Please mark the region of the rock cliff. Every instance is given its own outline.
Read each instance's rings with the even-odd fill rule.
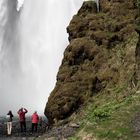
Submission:
[[[137,22],[138,18],[136,3],[136,0],[100,0],[100,11],[98,12],[94,1],[88,1],[84,2],[82,6],[78,12],[73,18],[67,28],[67,31],[69,35],[69,44],[64,53],[64,57],[57,76],[57,82],[55,87],[50,96],[46,105],[45,112],[46,115],[52,123],[54,118],[58,120],[64,119],[70,115],[82,105],[86,101],[90,98],[99,94],[102,90],[108,89],[117,85],[126,85],[131,88],[131,87],[135,86],[135,82],[134,75],[136,75],[137,64],[135,55],[136,56],[135,52],[138,52],[138,45],[137,44],[139,36],[135,30],[135,26]]]

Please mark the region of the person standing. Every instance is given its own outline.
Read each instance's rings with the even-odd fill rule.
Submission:
[[[7,134],[10,135],[11,135],[12,130],[12,126],[13,116],[11,109],[7,114],[6,118],[7,120]]]
[[[32,121],[32,133],[35,132],[37,132],[38,123],[39,121],[39,117],[37,113],[37,111],[35,111],[32,115],[32,119],[31,117]]]
[[[26,119],[25,115],[28,111],[28,110],[24,108],[20,108],[22,109],[19,109],[17,113],[18,113],[19,117],[20,123],[21,132],[23,132],[23,128],[25,133],[26,131]]]

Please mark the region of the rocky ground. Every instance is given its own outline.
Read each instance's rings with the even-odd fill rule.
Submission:
[[[51,139],[55,138],[56,140],[60,140],[70,137],[72,135],[73,135],[77,128],[79,128],[79,125],[74,123],[67,124],[60,126],[54,126],[50,128],[44,123],[43,122],[42,126],[38,125],[38,133],[36,133],[32,134],[31,131],[31,122],[29,121],[26,122],[27,126],[27,132],[25,133],[20,133],[20,131],[19,122],[17,121],[13,123],[13,129],[12,134],[11,136],[7,136],[6,129],[6,123],[0,125],[0,140],[27,140],[40,139],[38,140],[47,139]]]
[[[11,136],[7,136],[7,132],[6,121],[4,118],[0,120],[0,140],[7,139],[7,140],[10,139],[16,139],[16,140],[24,138],[22,139],[24,139],[36,137],[45,133],[48,128],[47,125],[47,121],[45,120],[43,120],[41,124],[39,122],[38,129],[38,133],[36,134],[31,134],[31,124],[30,117],[28,117],[26,121],[27,132],[25,133],[21,133],[20,130],[20,125],[18,119],[19,118],[14,118],[13,123],[12,134]]]

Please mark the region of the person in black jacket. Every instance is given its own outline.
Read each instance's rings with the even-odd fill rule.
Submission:
[[[12,130],[12,126],[13,116],[11,109],[7,114],[6,118],[7,120],[7,134],[10,135],[11,135]]]

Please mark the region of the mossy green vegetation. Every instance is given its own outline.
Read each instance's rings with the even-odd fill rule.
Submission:
[[[137,5],[140,10],[140,0],[137,0]]]
[[[84,2],[77,15],[74,16],[67,28],[67,32],[69,33],[69,39],[70,43],[66,49],[64,53],[64,57],[57,76],[57,82],[55,87],[50,96],[46,105],[45,112],[46,115],[52,124],[54,121],[52,120],[61,120],[67,118],[81,106],[91,98],[98,94],[103,94],[100,92],[106,89],[111,89],[117,87],[126,85],[129,87],[133,87],[133,78],[135,71],[136,60],[135,57],[135,53],[138,40],[138,35],[135,30],[135,21],[138,17],[137,13],[136,0],[114,1],[100,0],[100,12],[96,13],[94,10],[95,6],[90,1]],[[111,116],[108,108],[106,105],[106,110],[102,111],[102,107],[95,111],[93,115],[101,118]]]
[[[100,12],[96,13],[91,5],[91,3],[85,2],[79,11],[77,15],[75,15],[67,29],[69,36],[70,43],[64,53],[64,58],[59,70],[57,77],[57,81],[55,89],[53,90],[47,103],[45,112],[49,117],[50,120],[57,119],[58,121],[62,119],[67,119],[73,122],[80,122],[80,128],[70,140],[139,140],[140,137],[135,135],[135,126],[132,122],[135,118],[136,114],[140,112],[140,83],[137,77],[140,66],[140,58],[136,55],[138,50],[139,35],[136,31],[137,21],[139,21],[138,8],[140,4],[138,0],[124,0],[120,1],[112,0],[111,1],[105,0],[100,0]],[[138,6],[136,8],[136,1]]]
[[[83,119],[76,120],[76,121],[80,121],[81,125],[81,126],[80,130],[76,133],[76,136],[72,139],[82,139],[83,135],[81,134],[92,134],[93,137],[90,139],[95,138],[101,140],[116,140],[120,139],[125,140],[138,140],[140,137],[135,137],[133,132],[132,119],[134,119],[135,114],[140,111],[140,97],[139,93],[136,92],[136,89],[131,89],[133,90],[128,91],[130,93],[126,95],[128,96],[122,96],[127,89],[127,87],[115,87],[114,89],[110,89],[112,93],[107,94],[107,90],[106,92],[96,96],[91,103],[88,103],[87,108],[86,107],[84,111],[86,112],[84,115]]]
[[[140,19],[138,19],[137,22],[136,31],[140,33]],[[137,4],[139,15],[140,13],[140,0],[137,0]]]

